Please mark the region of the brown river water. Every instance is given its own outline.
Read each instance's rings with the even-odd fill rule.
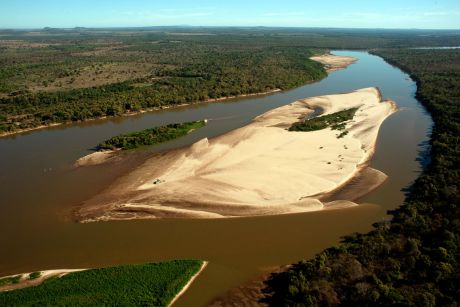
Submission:
[[[406,74],[375,56],[360,51],[336,51],[337,55],[349,55],[359,58],[358,62],[341,71],[334,72],[322,81],[292,90],[263,97],[196,105],[120,118],[108,119],[54,127],[0,139],[0,276],[56,268],[87,268],[158,261],[168,259],[201,259],[209,261],[209,265],[175,306],[201,306],[234,287],[245,283],[268,269],[314,256],[323,249],[338,243],[341,237],[349,233],[369,231],[372,223],[387,218],[386,211],[402,204],[404,195],[402,191],[419,175],[422,166],[419,159],[429,136],[432,120],[414,97],[417,85]],[[216,136],[249,123],[252,118],[271,109],[305,97],[345,92],[371,86],[379,86],[385,99],[394,99],[401,110],[384,121],[379,134],[376,151],[370,166],[386,173],[390,177],[383,185],[360,200],[361,205],[353,208],[290,215],[210,220],[152,220],[120,221],[79,224],[72,221],[72,213],[80,203],[107,187],[113,180],[141,163],[152,153],[190,144],[204,137]],[[72,168],[73,161],[89,152],[99,142],[115,135],[170,123],[204,119],[210,119],[207,126],[178,140],[128,154],[122,161],[104,165],[79,168]]]

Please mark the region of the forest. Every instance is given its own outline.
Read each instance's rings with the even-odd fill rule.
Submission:
[[[191,36],[171,35],[160,33],[141,33],[133,37],[115,33],[104,36],[74,37],[71,32],[57,38],[50,34],[36,38],[12,36],[10,41],[3,38],[0,43],[3,47],[0,58],[0,134],[57,123],[79,121],[108,116],[116,116],[148,109],[191,103],[224,97],[264,92],[276,89],[285,90],[326,77],[326,73],[322,65],[308,59],[312,55],[324,51],[304,46],[305,42],[283,38],[255,38],[244,35],[221,36],[215,35]]]
[[[460,178],[460,50],[420,50],[400,49],[377,49],[372,52],[409,73],[418,84],[417,97],[431,114],[434,122],[430,145],[430,163],[423,173],[408,190],[404,205],[390,212],[392,220],[374,224],[374,230],[366,234],[356,234],[345,237],[341,243],[322,252],[313,259],[299,262],[283,272],[273,274],[266,282],[264,302],[272,306],[332,306],[336,305],[357,306],[395,305],[400,306],[457,306],[460,295],[460,207],[459,182]]]
[[[24,30],[0,30],[0,135],[52,124],[84,120],[109,116],[116,116],[144,110],[231,96],[264,92],[276,89],[290,89],[306,83],[316,81],[327,75],[322,65],[308,59],[314,54],[322,53],[329,49],[362,49],[422,46],[460,46],[460,39],[455,31],[407,30],[277,28],[149,27],[146,28],[106,29],[76,28],[72,29],[46,28],[31,32]]]
[[[41,285],[10,291],[0,292],[0,305],[5,306],[115,306],[167,306],[189,281],[201,268],[202,261],[192,260],[174,260],[155,263],[129,265],[107,268],[93,269],[70,273],[62,277],[52,277],[46,280]]]

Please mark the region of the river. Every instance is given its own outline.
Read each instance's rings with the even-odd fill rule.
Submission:
[[[173,259],[194,258],[208,260],[209,265],[175,306],[199,306],[258,275],[261,271],[310,257],[325,248],[338,243],[341,237],[349,233],[368,231],[373,222],[387,218],[386,211],[402,204],[404,195],[401,190],[409,185],[421,171],[420,152],[427,141],[432,122],[430,117],[415,98],[416,85],[408,75],[377,57],[361,51],[335,51],[336,55],[349,55],[358,58],[358,62],[341,71],[334,72],[321,81],[284,92],[257,98],[237,99],[224,102],[200,104],[127,117],[99,120],[44,129],[0,139],[0,247],[0,276],[23,272],[59,268],[85,268]],[[215,136],[249,123],[255,116],[298,99],[313,96],[345,92],[372,86],[380,87],[384,98],[394,99],[401,110],[384,121],[379,134],[376,151],[370,166],[386,173],[390,177],[383,185],[360,200],[361,206],[347,209],[290,215],[214,220],[161,220],[121,221],[79,224],[72,221],[72,213],[80,203],[107,187],[114,179],[138,165],[154,152],[187,145],[202,138]],[[178,140],[132,153],[119,162],[77,169],[71,166],[76,159],[89,153],[91,148],[103,140],[118,134],[171,123],[204,119],[210,119],[207,126]]]

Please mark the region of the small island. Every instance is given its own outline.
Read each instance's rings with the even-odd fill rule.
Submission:
[[[86,270],[57,270],[41,271],[0,278],[0,306],[37,305],[128,305],[137,306],[141,305],[166,306],[171,306],[185,291],[199,274],[206,266],[207,262],[198,260],[173,260],[156,263],[138,264]]]
[[[158,144],[178,138],[206,125],[207,120],[199,120],[201,121],[196,121],[181,123],[170,124],[163,126],[147,129],[142,131],[125,134],[113,137],[101,143],[97,146],[99,150],[115,150],[119,149],[124,150],[138,148],[142,146],[146,146]]]
[[[203,120],[170,124],[163,126],[151,128],[136,132],[115,136],[107,140],[102,142],[95,147],[99,150],[98,151],[83,157],[76,161],[75,166],[95,165],[103,163],[112,158],[115,151],[135,149],[144,146],[148,146],[160,144],[186,135],[206,125],[207,121],[206,119]]]

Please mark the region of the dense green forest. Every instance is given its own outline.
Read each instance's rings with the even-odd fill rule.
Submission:
[[[41,285],[5,292],[0,292],[0,306],[7,306],[126,306],[167,306],[189,281],[201,268],[202,261],[190,260],[176,260],[149,264],[131,265],[82,271],[68,274],[60,278],[53,277],[46,280]]]
[[[14,40],[0,40],[5,49],[0,53],[0,132],[10,132],[49,124],[83,120],[106,116],[114,116],[145,109],[156,108],[244,94],[264,92],[276,89],[288,89],[323,78],[327,75],[322,65],[309,59],[314,53],[323,52],[319,49],[313,49],[295,39],[291,41],[285,37],[257,38],[244,35],[177,35],[162,33],[142,33],[128,37],[122,33],[114,33],[103,36],[76,37],[69,33],[65,36],[45,35],[41,37],[13,36]]]
[[[329,306],[334,305],[357,306],[395,305],[400,306],[456,306],[460,299],[460,207],[460,195],[459,190],[460,172],[460,50],[377,49],[372,52],[410,73],[418,85],[417,96],[431,114],[435,123],[431,138],[431,163],[410,189],[403,206],[391,212],[393,220],[374,224],[375,229],[368,234],[357,234],[346,237],[340,245],[327,249],[311,260],[298,262],[285,272],[273,275],[267,282],[265,301],[274,306]]]
[[[187,134],[192,131],[200,128],[206,125],[205,119],[200,121],[187,122],[178,124],[172,124],[143,130],[143,131],[136,132],[115,136],[101,143],[96,147],[100,150],[108,150],[123,149],[121,150],[134,149],[143,146],[158,144],[164,142],[178,138]]]

